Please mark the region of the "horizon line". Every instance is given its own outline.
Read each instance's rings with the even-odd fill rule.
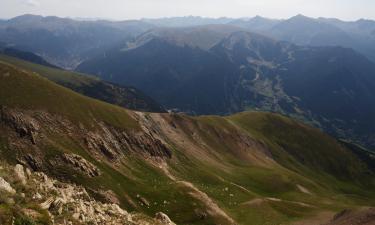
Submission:
[[[244,19],[252,19],[258,17],[273,20],[286,20],[290,19],[294,17],[301,16],[312,19],[336,19],[345,22],[357,22],[362,20],[371,21],[375,21],[375,19],[367,18],[362,17],[354,20],[347,20],[335,17],[325,17],[321,16],[317,17],[311,17],[300,13],[290,17],[284,18],[274,18],[258,15],[246,17],[230,17],[226,16],[214,17],[195,15],[174,16],[160,17],[143,17],[131,19],[132,18],[124,19],[119,19],[100,17],[74,17],[68,16],[48,15],[34,14],[30,13],[22,14],[8,18],[0,18],[2,20],[6,20],[6,21],[14,19],[18,17],[27,16],[39,16],[44,18],[49,17],[55,17],[65,19],[70,19],[78,21],[110,21],[114,22],[127,21],[133,21],[150,20],[167,19],[182,18],[186,18],[193,17],[191,18],[212,19],[229,19],[233,20]]]

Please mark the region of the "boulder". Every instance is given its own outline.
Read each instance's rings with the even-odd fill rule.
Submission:
[[[63,156],[63,160],[67,163],[71,165],[76,169],[81,172],[89,176],[90,177],[95,177],[100,175],[100,172],[98,168],[96,167],[91,163],[82,157],[78,155],[74,154],[64,154]]]
[[[0,178],[0,190],[13,194],[17,193],[16,192],[15,189],[12,188],[10,184],[1,177]]]
[[[167,215],[162,212],[159,212],[155,214],[155,219],[166,225],[176,225],[175,223],[171,221],[171,220]]]
[[[27,180],[25,175],[24,168],[22,165],[18,164],[14,167],[14,173],[15,177],[17,180],[18,181],[24,185],[26,185]]]
[[[44,202],[40,204],[40,207],[43,209],[49,209],[54,201],[55,200],[51,197],[49,198]]]

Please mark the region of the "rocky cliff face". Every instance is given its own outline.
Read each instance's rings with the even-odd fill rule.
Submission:
[[[33,143],[31,144],[36,144],[36,136],[40,128],[40,127],[37,121],[31,117],[22,113],[22,112],[17,111],[9,109],[5,107],[1,107],[0,112],[0,121],[4,124],[12,128],[18,133],[20,137],[24,138],[28,138]]]
[[[172,158],[172,153],[167,146],[162,140],[154,137],[152,133],[148,132],[148,128],[143,130],[130,130],[118,129],[100,122],[97,123],[95,129],[89,129],[81,124],[77,125],[63,118],[40,111],[23,111],[2,107],[0,117],[0,123],[2,127],[13,133],[11,144],[17,147],[21,150],[18,160],[24,161],[34,169],[38,170],[42,163],[38,158],[39,154],[24,154],[22,150],[30,146],[37,149],[44,145],[47,142],[52,142],[51,138],[52,134],[59,135],[64,134],[69,138],[77,140],[82,148],[88,151],[97,159],[103,159],[111,161],[120,161],[125,155],[133,153],[144,155],[149,157]],[[94,166],[81,157],[75,154],[65,154],[60,156],[63,161],[71,166],[92,177],[99,175],[99,170]]]

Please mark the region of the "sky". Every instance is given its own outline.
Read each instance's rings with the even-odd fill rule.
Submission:
[[[375,20],[375,0],[0,0],[0,18],[6,19],[25,14],[34,14],[46,16],[53,15],[53,16],[78,18],[100,18],[118,20],[183,16],[222,17],[230,17],[234,18],[247,17],[252,17],[256,15],[272,18],[288,18],[298,14],[302,14],[311,17],[323,17],[338,18],[344,20],[356,20],[362,18]]]

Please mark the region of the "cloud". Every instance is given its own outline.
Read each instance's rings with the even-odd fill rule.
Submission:
[[[31,7],[36,7],[40,5],[39,1],[35,0],[22,0],[23,4],[24,4]]]

